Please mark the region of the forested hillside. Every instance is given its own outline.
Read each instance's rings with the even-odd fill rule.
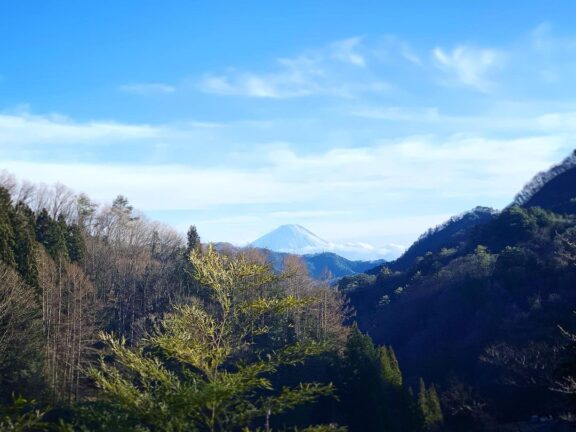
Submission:
[[[538,188],[527,186],[532,192],[519,207],[519,201],[498,214],[487,212],[487,217],[453,236],[448,234],[438,241],[429,242],[429,251],[420,247],[446,228],[442,228],[422,237],[403,257],[371,274],[343,278],[339,289],[348,295],[357,312],[356,318],[361,328],[369,333],[377,343],[393,345],[408,379],[414,382],[420,375],[437,383],[450,424],[457,430],[488,429],[498,424],[528,421],[533,416],[557,419],[573,409],[572,400],[564,384],[571,375],[574,362],[573,339],[568,333],[576,329],[576,214],[570,204],[576,196],[576,183],[570,181],[575,173],[569,158],[563,165],[537,177]],[[444,225],[450,228],[459,218]],[[532,205],[543,205],[547,210]]]
[[[120,196],[109,206],[99,206],[83,195],[76,196],[64,186],[40,187],[16,182],[6,175],[0,185],[0,249],[2,256],[1,270],[3,287],[0,353],[1,380],[0,395],[5,402],[13,392],[29,394],[31,389],[38,389],[50,402],[73,401],[80,397],[85,378],[81,371],[93,356],[93,342],[98,329],[105,329],[133,341],[140,338],[153,319],[167,309],[172,302],[185,296],[188,283],[183,277],[182,270],[184,264],[181,238],[176,232],[160,224],[148,221],[134,211],[125,198]]]
[[[193,225],[185,241],[173,229],[149,220],[132,208],[127,199],[119,195],[110,205],[101,205],[61,185],[47,186],[17,182],[12,176],[2,175],[0,189],[0,430],[165,431],[224,431],[265,430],[354,431],[377,430],[420,431],[440,426],[443,418],[438,395],[433,384],[422,382],[417,389],[409,389],[403,380],[400,366],[391,347],[378,347],[355,327],[344,326],[354,316],[345,297],[325,282],[309,278],[305,264],[296,256],[283,256],[282,273],[278,273],[266,255],[256,249],[218,251],[202,243]]]
[[[7,174],[0,179],[0,430],[159,431],[423,431],[504,430],[534,426],[535,417],[541,430],[567,430],[574,422],[576,314],[576,227],[574,169],[569,159],[549,173],[539,174],[524,199],[499,212],[481,206],[427,232],[400,258],[363,274],[343,277],[336,288],[314,273],[328,261],[351,268],[352,264],[324,255],[309,256],[309,263],[296,256],[252,248],[237,248],[202,244],[195,227],[191,226],[185,239],[167,226],[148,220],[120,195],[109,205],[102,205],[61,185],[47,186],[20,183]]]

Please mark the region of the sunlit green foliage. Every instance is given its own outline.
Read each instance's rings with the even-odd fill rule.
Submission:
[[[43,419],[45,412],[34,407],[35,402],[27,400],[21,397],[15,397],[12,404],[7,406],[0,406],[0,431],[9,432],[48,431],[50,426]]]
[[[428,431],[433,430],[437,430],[439,426],[443,421],[443,415],[439,399],[434,384],[427,389],[423,379],[419,380],[418,407],[423,421],[424,429]]]
[[[325,349],[321,344],[283,341],[272,348],[263,348],[255,342],[271,333],[271,323],[275,318],[304,305],[311,300],[271,294],[278,279],[266,265],[249,262],[240,256],[231,258],[219,254],[210,246],[204,254],[194,249],[190,256],[196,279],[210,290],[210,297],[206,303],[197,302],[179,307],[164,320],[160,328],[139,347],[134,349],[129,348],[124,341],[108,334],[102,334],[101,338],[109,347],[114,360],[110,362],[103,356],[98,368],[92,368],[88,373],[103,392],[104,398],[115,412],[127,414],[117,417],[125,422],[120,430],[190,431],[229,431],[268,426],[270,417],[334,392],[333,386],[310,383],[302,383],[294,387],[274,388],[271,378],[280,368],[300,364],[308,357],[322,353]]]
[[[392,386],[401,387],[403,382],[402,375],[399,365],[392,347],[384,347],[379,348],[378,352],[380,363],[380,369],[382,378],[386,384]]]

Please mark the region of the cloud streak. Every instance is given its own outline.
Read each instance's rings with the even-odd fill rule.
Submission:
[[[197,88],[203,92],[221,95],[260,98],[283,99],[318,95],[349,98],[361,93],[379,93],[388,91],[391,86],[383,78],[377,78],[367,70],[369,52],[363,44],[363,39],[358,36],[334,42],[321,49],[308,51],[294,57],[276,59],[274,71],[268,72],[254,72],[231,69],[225,73],[207,73],[198,81]]]
[[[485,92],[491,90],[494,86],[494,82],[489,79],[489,75],[497,69],[502,67],[505,57],[503,53],[497,50],[484,48],[477,48],[469,46],[461,45],[450,51],[437,47],[432,52],[437,67],[446,73],[449,79],[448,84],[455,82],[460,85],[469,86],[480,91]]]
[[[132,83],[119,86],[120,91],[133,94],[140,95],[147,95],[168,94],[176,92],[176,87],[172,85],[161,83]]]
[[[119,123],[111,121],[100,121],[79,123],[60,115],[46,115],[42,116],[25,113],[17,114],[0,114],[0,145],[18,145],[30,143],[46,143],[67,144],[84,143],[109,140],[119,141],[157,138],[166,133],[159,128],[147,125],[135,125]]]

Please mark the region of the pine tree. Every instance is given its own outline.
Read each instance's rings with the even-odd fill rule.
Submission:
[[[68,252],[69,258],[71,262],[78,262],[82,260],[84,256],[85,250],[85,243],[82,231],[79,225],[74,224],[66,227],[66,248]]]
[[[436,430],[443,421],[443,416],[439,399],[434,385],[431,385],[429,389],[427,389],[422,378],[420,378],[418,400],[418,406],[424,428],[427,431]]]
[[[382,378],[386,384],[392,384],[392,379],[393,373],[389,355],[388,350],[386,346],[383,346],[379,348],[378,352],[380,364],[380,371]]]
[[[434,385],[431,385],[428,391],[427,398],[429,410],[429,420],[432,425],[440,425],[443,421],[443,415],[439,398],[436,390]]]
[[[403,379],[401,370],[397,359],[394,351],[392,347],[388,347],[388,352],[392,374],[391,380],[392,384],[398,387],[401,387],[403,383]]]
[[[392,348],[383,346],[379,348],[379,355],[381,376],[384,381],[386,385],[390,385],[398,387],[402,387],[402,376],[400,368],[394,352]]]
[[[198,250],[201,246],[201,242],[200,237],[195,226],[191,225],[187,233],[187,239],[186,256],[188,257],[191,253],[193,251]]]
[[[33,212],[26,204],[19,202],[12,215],[12,224],[14,228],[14,234],[15,244],[14,251],[17,269],[24,280],[31,286],[38,287],[38,266],[36,254],[37,252],[37,244],[35,238],[35,217]]]
[[[385,423],[386,399],[384,393],[384,387],[380,369],[379,352],[375,347],[370,337],[362,333],[354,323],[349,334],[341,373],[343,382],[340,394],[343,406],[343,410],[348,416],[347,421],[350,431],[379,431],[385,429]]]
[[[122,195],[118,195],[113,201],[111,211],[116,217],[120,223],[125,223],[132,222],[138,219],[138,217],[133,216],[134,207],[130,205],[128,199]]]
[[[428,427],[429,411],[428,396],[424,380],[420,377],[419,384],[418,399],[417,401],[418,409],[422,419],[422,422],[425,428]]]
[[[90,227],[98,206],[86,195],[82,193],[78,196],[76,204],[77,204],[78,224],[81,228],[86,229]]]
[[[36,219],[36,238],[38,242],[42,244],[53,259],[58,259],[63,258],[68,259],[68,253],[66,237],[67,237],[67,226],[63,216],[59,216],[58,221],[54,221],[49,215],[47,210],[43,209],[38,215]]]
[[[15,241],[14,237],[14,233],[11,221],[11,215],[13,210],[11,204],[11,198],[9,192],[4,188],[0,186],[0,260],[6,264],[13,267],[17,266],[14,254]]]

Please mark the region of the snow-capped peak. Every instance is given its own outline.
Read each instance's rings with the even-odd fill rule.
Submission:
[[[375,260],[383,258],[388,260],[397,258],[404,251],[404,247],[396,245],[388,245],[382,248],[377,248],[371,245],[363,243],[353,243],[339,244],[330,242],[323,239],[300,225],[293,224],[291,225],[282,225],[251,243],[250,246],[254,247],[267,249],[277,252],[282,252],[300,255],[315,254],[325,252],[332,252],[349,259],[354,260]]]
[[[301,253],[307,249],[312,249],[327,250],[330,244],[305,228],[299,225],[282,225],[271,232],[261,237],[252,243],[251,246],[269,249],[274,251],[294,253]]]

